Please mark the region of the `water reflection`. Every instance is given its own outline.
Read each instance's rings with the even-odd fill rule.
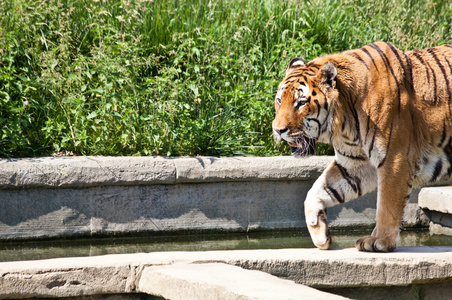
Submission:
[[[305,248],[310,248],[314,247],[307,232],[299,231],[285,232],[234,234],[199,235],[187,235],[129,238],[105,238],[70,240],[61,240],[13,243],[9,242],[0,244],[0,261],[34,260],[41,259],[61,257],[90,256],[112,254],[166,251],[197,251],[220,250],[255,249]],[[452,246],[452,237],[448,236],[431,235],[425,230],[414,231],[410,230],[401,232],[399,246]],[[361,237],[369,234],[372,230],[358,231],[333,230],[333,248],[344,248],[353,247],[356,240]]]

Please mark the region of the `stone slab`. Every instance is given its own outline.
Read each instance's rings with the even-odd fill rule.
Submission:
[[[315,288],[392,287],[396,286],[427,285],[437,282],[452,282],[452,247],[400,247],[391,253],[374,253],[360,252],[353,248],[325,251],[314,249],[249,250],[193,252],[163,252],[111,255],[90,257],[66,258],[32,261],[6,262],[0,263],[0,299],[16,298],[76,296],[139,292],[139,281],[143,271],[146,267],[179,264],[225,263],[251,270],[262,271],[271,275]]]
[[[115,157],[87,156],[85,157],[52,157],[9,159],[0,159],[0,189],[47,187],[86,187],[95,186],[128,185],[169,184],[192,182],[245,181],[268,180],[307,180],[318,177],[333,158],[324,156],[296,159],[292,157],[242,157],[226,158],[204,157],[169,158],[163,157]]]
[[[12,159],[0,159],[0,189],[28,188],[45,187],[43,188],[56,187],[80,187],[118,185],[163,184],[175,183],[176,177],[176,170],[174,165],[171,160],[160,157],[104,157],[89,156],[85,157],[50,157],[34,158]]]
[[[270,180],[303,180],[316,179],[331,162],[333,158],[326,156],[318,156],[306,158],[296,158],[289,156],[282,156],[278,157],[241,157],[223,158],[207,157],[177,158],[173,159],[177,172],[177,177],[176,182],[181,183],[196,182],[243,181]]]
[[[429,230],[430,234],[435,235],[445,235],[452,236],[452,226],[444,226],[441,224],[430,222],[429,226]],[[449,219],[452,220],[452,217]]]
[[[294,282],[289,280],[285,280],[260,271],[246,270],[242,268],[221,263],[198,263],[196,264],[177,264],[161,266],[146,267],[141,274],[137,289],[141,292],[162,297],[166,299],[179,300],[184,300],[188,299],[197,300],[227,299],[230,300],[260,300],[319,299],[349,299],[343,297],[317,290]]]
[[[435,187],[423,188],[419,194],[419,206],[423,208],[448,214],[452,214],[452,186],[448,186],[446,187]]]

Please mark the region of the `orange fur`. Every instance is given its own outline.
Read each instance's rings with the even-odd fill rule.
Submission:
[[[333,145],[336,155],[335,160],[319,179],[308,194],[305,204],[306,219],[314,242],[319,248],[328,248],[331,242],[326,229],[318,231],[321,224],[318,216],[329,206],[351,200],[378,187],[378,194],[376,226],[371,236],[358,240],[356,246],[359,250],[374,251],[392,251],[396,246],[404,208],[413,186],[436,180],[452,174],[452,44],[423,50],[403,52],[386,43],[378,42],[350,51],[319,57],[304,65],[299,59],[289,65],[284,79],[281,83],[275,101],[276,116],[272,124],[276,139],[288,141],[297,153],[303,154],[315,140]]]

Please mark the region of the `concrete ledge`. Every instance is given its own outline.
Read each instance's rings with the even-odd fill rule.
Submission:
[[[208,157],[190,158],[138,157],[101,157],[50,157],[23,159],[0,159],[0,189],[47,187],[83,187],[121,185],[137,185],[190,183],[199,182],[240,181],[273,180],[307,180],[318,177],[331,161],[333,157],[317,157],[296,159],[292,157],[245,157],[223,158]]]
[[[424,209],[426,213],[430,220],[429,229],[431,234],[452,235],[452,187],[431,187],[422,189],[419,195],[419,206]]]
[[[427,209],[436,211],[447,214],[452,214],[452,187],[451,186],[447,187],[435,187],[423,188],[419,194],[419,206]]]
[[[160,157],[52,157],[45,157],[41,158],[19,159],[1,159],[0,162],[0,189],[48,187],[80,187],[114,185],[149,184],[165,184],[174,183],[176,179],[176,170],[173,163],[170,160]]]
[[[186,158],[176,158],[173,160],[177,173],[176,183],[212,182],[243,181],[274,180],[303,180],[316,179],[331,162],[333,158],[325,156],[318,156],[307,158],[295,158],[288,155],[283,157],[243,157],[221,158],[206,157]]]
[[[157,285],[153,285],[152,278],[142,276],[148,274],[167,276],[171,273],[186,283],[180,275],[181,270],[189,270],[192,263],[194,274],[200,274],[197,280],[204,281],[206,270],[198,265],[208,263],[209,274],[220,279],[224,277],[224,266],[218,269],[218,274],[214,270],[217,264],[227,264],[251,270],[260,271],[304,285],[325,290],[356,290],[384,288],[392,293],[395,288],[418,287],[416,300],[433,296],[437,299],[448,296],[452,290],[452,247],[401,247],[392,253],[373,253],[359,252],[355,249],[339,249],[328,251],[312,249],[254,250],[194,252],[168,252],[114,255],[103,256],[0,263],[0,298],[61,297],[143,292],[156,293]],[[184,267],[168,267],[184,263]]]
[[[294,283],[293,281],[281,279],[263,272],[249,270],[221,263],[200,263],[196,264],[177,264],[162,266],[146,267],[141,274],[137,290],[148,294],[162,297],[166,299],[179,300],[193,299],[204,300],[220,299],[239,300],[272,300],[277,299],[281,300],[296,299],[346,299],[346,298],[314,289],[303,285]]]
[[[247,232],[253,230],[277,230],[305,228],[303,204],[307,192],[321,173],[331,161],[333,157],[314,157],[297,159],[292,157],[176,158],[151,157],[59,157],[28,159],[0,160],[0,240],[34,239],[100,235],[129,235],[177,232],[187,230],[229,232]],[[331,226],[372,226],[375,221],[375,194],[370,194],[341,206],[331,208],[328,216]]]
[[[306,227],[303,205],[308,189],[334,158],[313,156],[308,158],[280,157],[243,157],[223,158],[203,157],[181,158],[149,157],[67,157],[0,160],[0,240],[36,239],[101,235],[128,235],[179,232],[189,230],[217,232],[243,232],[265,230],[301,229]],[[328,220],[331,227],[371,227],[375,225],[376,196],[374,192],[357,199],[328,209]],[[417,204],[417,198],[413,197],[405,210],[405,227],[426,225]]]

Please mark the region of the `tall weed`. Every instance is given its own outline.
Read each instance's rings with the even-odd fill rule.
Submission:
[[[428,47],[451,42],[452,4],[446,0],[415,1],[411,0],[310,0],[261,1],[229,0],[114,0],[0,0],[0,157],[33,156],[72,151],[80,155],[275,155],[288,152],[287,146],[275,147],[271,135],[274,95],[289,60],[295,56],[301,56],[308,60],[320,55],[358,47],[377,40],[391,42],[403,50]],[[318,154],[331,153],[331,148],[321,146]]]

